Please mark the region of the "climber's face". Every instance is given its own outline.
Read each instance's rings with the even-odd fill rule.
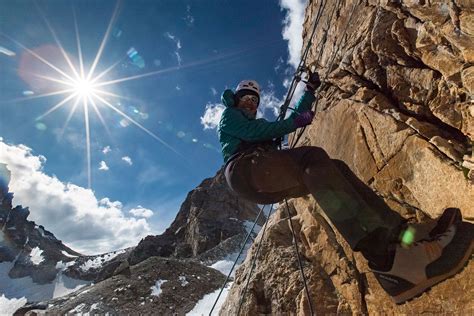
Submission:
[[[238,104],[238,108],[244,109],[253,114],[256,114],[258,106],[258,97],[257,97],[253,95],[243,95],[239,100]]]

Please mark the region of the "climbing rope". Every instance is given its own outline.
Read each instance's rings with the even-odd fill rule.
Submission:
[[[333,66],[336,57],[342,45],[343,40],[347,33],[348,28],[353,16],[355,9],[359,4],[358,2],[354,2],[349,17],[345,26],[342,34],[341,39],[337,45],[337,49],[335,50],[333,54],[330,62],[321,84],[315,92],[315,94],[319,94],[325,85],[325,83]],[[297,136],[293,139],[295,140],[290,146],[290,148],[294,148],[299,141],[303,134],[306,128],[306,126],[299,130]],[[317,99],[314,104],[312,109],[316,110],[318,101]],[[323,50],[321,49],[320,53]],[[326,34],[328,30],[327,28]],[[334,14],[334,9],[333,12]]]
[[[209,315],[211,315],[226,285],[229,280],[234,269],[238,261],[238,260],[242,253],[258,221],[266,206],[267,205],[263,205],[260,209],[260,210],[255,219],[252,226],[245,239],[241,247],[237,257],[234,262],[230,270],[224,283],[223,284],[219,293],[209,313]],[[265,223],[265,226],[268,220],[268,216]]]
[[[311,34],[299,64],[294,75],[288,91],[287,95],[283,104],[280,108],[280,113],[276,121],[282,120],[285,118],[286,112],[292,99],[298,83],[301,81],[301,75],[304,71],[307,57],[309,52],[316,29],[319,24],[320,19],[327,3],[327,1],[321,1],[313,26]]]
[[[267,229],[267,224],[272,212],[273,212],[273,205],[272,203],[270,210],[263,228],[262,234],[260,240],[259,240],[256,252],[253,258],[252,259],[250,273],[249,271],[245,287],[239,303],[239,307],[238,309],[237,316],[239,315],[245,299],[245,295],[248,289],[248,288],[253,270],[254,269],[256,265],[256,261],[259,255],[263,239],[265,235],[266,227]]]
[[[307,284],[307,280],[305,276],[299,251],[299,249],[296,236],[292,222],[287,199],[285,199],[286,209],[287,214],[291,232],[292,232],[293,239],[293,243],[295,247],[295,251],[297,255],[297,258],[301,275],[303,280],[304,286],[308,301],[310,309],[311,315],[316,315],[313,310],[312,304],[311,302],[309,290]]]

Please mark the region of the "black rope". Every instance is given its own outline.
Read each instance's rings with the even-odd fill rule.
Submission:
[[[273,211],[273,205],[272,203],[270,210],[263,228],[262,234],[260,240],[259,240],[256,252],[253,258],[252,259],[251,268],[247,278],[246,284],[242,295],[239,303],[239,307],[238,309],[237,316],[239,315],[245,299],[245,295],[248,289],[248,288],[253,270],[254,269],[256,265],[256,261],[260,252],[261,247],[267,226],[268,221]]]
[[[328,1],[321,1],[313,26],[312,32],[305,49],[299,64],[297,68],[289,89],[287,95],[283,104],[280,108],[280,113],[277,119],[277,121],[284,119],[290,102],[294,94],[294,92],[301,78],[300,74],[302,73],[305,68],[306,59],[308,55],[310,46],[311,46],[313,37],[314,37],[315,31],[319,22],[327,2]]]
[[[302,277],[306,294],[308,301],[310,309],[311,315],[316,315],[314,311],[313,312],[313,308],[308,287],[307,285],[307,281],[302,264],[299,251],[296,235],[293,226],[290,213],[287,199],[285,198],[286,209],[291,232],[292,232],[293,238],[293,243],[295,247],[295,251],[297,255],[298,264],[299,264],[300,273]]]
[[[340,40],[330,62],[328,69],[320,86],[316,91],[315,94],[317,94],[322,90],[323,86],[326,81],[329,74],[334,63],[336,57],[342,45],[343,40],[346,35],[348,27],[352,19],[355,9],[359,3],[355,2],[353,6],[343,32]],[[299,130],[297,136],[293,139],[296,141],[292,142],[291,148],[295,147],[297,143],[298,143],[304,132],[306,130],[306,126],[305,126]],[[317,99],[314,105],[312,109],[317,109]]]
[[[231,276],[232,272],[236,265],[238,260],[244,249],[254,229],[258,220],[263,212],[263,211],[266,206],[267,205],[263,205],[260,210],[254,221],[251,229],[248,233],[242,245],[238,255],[233,264],[221,289],[209,313],[209,316],[210,316],[214,309],[225,287]],[[268,221],[268,217],[267,220],[265,221]]]

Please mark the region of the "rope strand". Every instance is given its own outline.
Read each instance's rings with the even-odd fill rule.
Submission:
[[[242,254],[243,250],[255,227],[257,222],[266,206],[267,205],[263,205],[260,210],[254,221],[251,229],[248,233],[242,245],[237,257],[234,262],[220,291],[209,313],[209,316],[211,316],[211,314],[216,306],[217,303],[225,287],[231,276],[232,272],[236,265],[241,254]],[[268,217],[267,216],[266,222],[268,221]]]
[[[263,239],[265,235],[266,227],[267,229],[267,224],[272,212],[273,212],[273,205],[272,203],[269,214],[267,217],[267,219],[263,228],[262,235],[258,243],[257,249],[255,254],[253,258],[252,259],[251,268],[247,278],[246,285],[243,292],[244,293],[241,297],[237,314],[237,316],[239,315],[245,299],[245,295],[248,289],[249,284],[252,273],[256,265],[256,261],[260,252],[261,247]]]

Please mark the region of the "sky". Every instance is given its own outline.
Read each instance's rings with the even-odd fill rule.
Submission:
[[[259,81],[262,91],[259,116],[274,121],[300,57],[302,26],[306,0],[229,1],[225,0],[179,1],[153,1],[133,0],[113,1],[71,0],[15,1],[0,1],[0,163],[6,163],[12,174],[9,191],[14,192],[14,205],[28,206],[31,212],[29,219],[46,228],[70,247],[85,254],[101,253],[135,245],[147,235],[162,233],[173,220],[187,194],[206,178],[214,176],[223,163],[216,129],[223,107],[220,103],[220,95],[225,88],[234,89],[240,80],[251,79]]]

